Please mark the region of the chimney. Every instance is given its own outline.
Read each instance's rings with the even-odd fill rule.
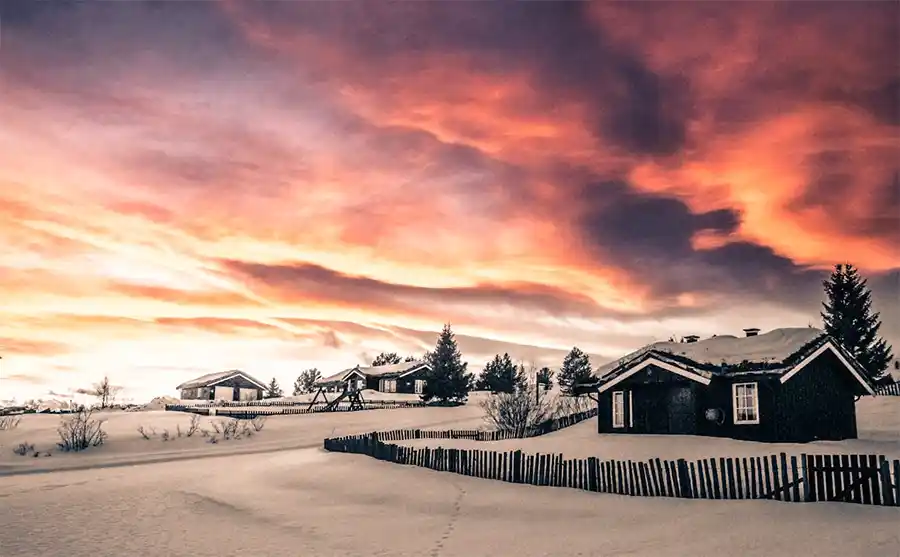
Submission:
[[[756,328],[746,328],[742,330],[746,333],[746,337],[750,337],[757,336],[759,333],[760,329]]]
[[[683,338],[685,343],[693,343],[698,341],[699,340],[699,336],[695,335],[688,335],[684,337]]]

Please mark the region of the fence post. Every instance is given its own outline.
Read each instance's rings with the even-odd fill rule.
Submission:
[[[523,483],[522,475],[522,450],[516,450],[513,454],[513,483]]]
[[[685,459],[677,459],[677,473],[680,492],[680,496],[684,498],[693,498],[693,493],[692,484],[690,480],[688,466]]]

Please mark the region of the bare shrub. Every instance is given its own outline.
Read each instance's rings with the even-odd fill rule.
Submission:
[[[172,438],[171,437],[167,429],[164,429],[160,437],[161,437],[161,440],[165,442],[170,440]]]
[[[100,446],[105,442],[107,435],[101,427],[105,420],[92,419],[93,410],[81,408],[77,413],[62,418],[60,426],[57,431],[61,440],[58,444],[59,448],[64,451],[81,451],[93,446]]]
[[[221,420],[211,421],[211,425],[216,434],[221,434],[222,432],[222,427],[225,421]]]
[[[148,440],[151,438],[151,434],[150,434],[145,430],[144,426],[139,426],[137,429],[138,433],[144,438],[142,439]]]
[[[510,393],[499,393],[481,401],[480,405],[485,413],[485,420],[499,430],[512,432],[517,436],[523,436],[528,430],[549,419],[555,417],[556,411],[556,405],[551,397],[536,389],[536,385],[529,385]]]
[[[218,443],[218,437],[214,435],[210,437],[209,436],[208,441],[209,443],[214,444]]]
[[[176,435],[179,439],[180,438],[183,436],[183,433],[180,427],[180,424],[176,424]]]
[[[9,430],[16,429],[21,421],[21,417],[17,416],[0,416],[0,431],[5,431]]]
[[[14,453],[20,456],[24,456],[27,454],[34,452],[35,449],[33,444],[23,442],[16,446],[13,450]]]
[[[253,427],[253,429],[257,432],[261,431],[265,425],[267,417],[265,416],[259,415],[251,419],[251,423]]]
[[[222,435],[225,440],[233,439],[239,436],[239,424],[238,420],[234,419],[229,420],[225,421],[221,424],[221,431]]]
[[[196,414],[192,414],[189,426],[185,434],[188,437],[192,437],[200,428],[200,416]]]

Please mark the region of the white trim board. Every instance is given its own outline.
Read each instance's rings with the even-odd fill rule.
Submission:
[[[630,377],[649,366],[654,365],[664,370],[698,382],[705,385],[709,385],[711,381],[710,379],[672,365],[653,357],[652,356],[638,365],[599,387],[598,392],[601,393]]]
[[[827,350],[835,354],[842,364],[847,368],[860,384],[862,384],[869,394],[874,395],[875,392],[865,379],[861,377],[854,367],[832,343],[832,341],[828,341],[822,346],[814,352],[805,358],[787,373],[780,378],[780,382],[783,384],[799,373],[803,369]]]
[[[268,389],[268,386],[262,384],[248,376],[242,372],[238,372],[220,379],[219,379],[212,383],[205,385],[207,387],[213,387],[223,382],[238,376],[242,377],[248,381],[259,387],[264,390]]]
[[[353,374],[357,374],[361,379],[366,380],[367,376],[359,369],[353,368],[342,377],[341,381],[347,381]]]
[[[420,364],[418,366],[400,374],[398,377],[399,379],[417,372],[423,369],[431,369],[428,364]]]

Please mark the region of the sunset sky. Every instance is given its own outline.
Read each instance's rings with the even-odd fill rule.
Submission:
[[[387,351],[418,355],[431,348],[443,322],[452,322],[465,358],[476,372],[497,351],[556,368],[573,344],[589,352],[595,365],[672,334],[740,334],[743,327],[820,326],[821,281],[834,262],[851,261],[869,278],[889,342],[900,343],[900,2],[657,2],[588,3],[416,2],[97,2],[81,4],[2,0],[0,21],[0,399],[42,397],[88,386],[106,374],[137,401],[174,393],[176,384],[202,374],[238,367],[265,381],[275,376],[287,390],[300,371],[316,365],[326,376]]]

